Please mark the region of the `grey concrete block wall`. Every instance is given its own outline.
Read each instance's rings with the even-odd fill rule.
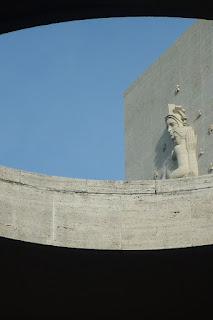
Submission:
[[[206,175],[198,177],[172,180],[142,180],[128,182],[122,181],[107,181],[71,179],[60,177],[51,177],[8,168],[0,167],[0,236],[25,241],[74,248],[133,250],[160,249],[186,247],[213,244],[213,175]]]
[[[169,135],[167,133],[164,119],[168,112],[168,104],[171,103],[179,105],[183,105],[186,109],[190,124],[194,127],[198,135],[198,153],[201,148],[205,153],[198,159],[199,171],[200,174],[207,174],[210,163],[213,162],[213,134],[208,136],[208,126],[213,123],[213,22],[201,20],[196,23],[176,41],[176,43],[169,49],[136,81],[125,91],[125,129],[126,179],[132,180],[137,179],[153,179],[154,170],[158,170],[162,176],[165,167],[165,163],[171,153],[172,147]],[[178,94],[174,94],[177,83],[181,86]],[[202,116],[196,120],[200,109],[202,112]]]

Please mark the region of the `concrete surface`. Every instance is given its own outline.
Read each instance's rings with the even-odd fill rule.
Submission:
[[[198,153],[201,148],[205,153],[198,158],[199,174],[208,174],[208,169],[213,159],[213,134],[208,134],[208,128],[213,122],[213,21],[209,21],[201,20],[195,24],[176,41],[174,45],[170,48],[136,81],[129,87],[125,93],[125,133],[126,165],[126,179],[153,179],[154,172],[156,169],[162,173],[165,168],[165,163],[171,153],[172,147],[171,140],[166,129],[165,118],[168,112],[168,104],[182,105],[185,109],[189,119],[189,123],[195,130],[198,135]],[[180,91],[176,93],[176,87],[179,83]],[[203,115],[198,117],[200,109]]]
[[[206,175],[198,177],[171,180],[117,181],[82,180],[47,176],[4,167],[0,167],[0,236],[25,241],[74,248],[81,248],[134,250],[157,249],[186,247],[213,244],[213,175]]]

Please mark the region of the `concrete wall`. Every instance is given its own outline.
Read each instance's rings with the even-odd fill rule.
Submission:
[[[0,236],[31,242],[76,248],[117,249],[156,249],[186,247],[213,244],[213,174],[194,178],[152,181],[154,180],[125,182],[115,181],[81,180],[41,175],[8,168],[0,167]]]
[[[180,37],[178,41],[154,64],[125,92],[125,111],[126,177],[128,179],[153,179],[153,173],[156,168],[162,174],[165,167],[165,162],[168,158],[172,149],[170,138],[166,130],[164,119],[168,112],[168,103],[173,103],[178,105],[182,105],[186,108],[189,119],[198,134],[198,152],[201,147],[205,152],[199,159],[199,170],[200,174],[207,174],[210,163],[213,162],[213,135],[208,135],[208,126],[213,123],[213,21],[199,21]],[[175,94],[176,84],[180,84],[180,92]],[[202,115],[199,119],[195,120],[198,114],[198,110],[202,110]]]

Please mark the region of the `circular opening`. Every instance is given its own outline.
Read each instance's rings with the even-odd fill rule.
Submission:
[[[1,165],[52,175],[91,179],[125,179],[125,151],[124,99],[123,95],[126,89],[152,65],[175,41],[184,31],[195,23],[195,19],[159,18],[112,18],[69,22],[33,28],[5,34],[0,37],[1,65],[0,81],[1,85],[1,115],[0,138],[1,152],[0,161]]]

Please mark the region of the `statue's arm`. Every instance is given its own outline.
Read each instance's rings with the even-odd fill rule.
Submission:
[[[196,176],[198,176],[198,170],[197,151],[197,136],[194,131],[192,127],[189,127],[187,131],[186,138],[186,145],[188,153],[189,167],[189,175]]]
[[[196,136],[194,131],[192,127],[189,127],[186,134],[186,141],[187,151],[190,152],[196,152],[197,144],[197,136]]]

